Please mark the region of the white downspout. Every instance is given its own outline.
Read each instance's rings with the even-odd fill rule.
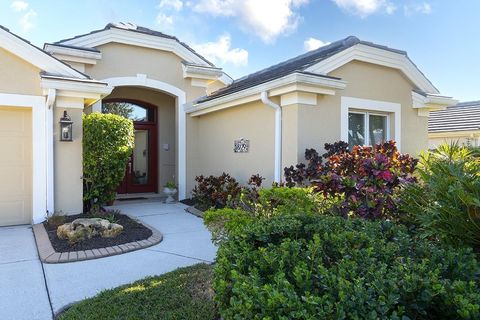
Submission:
[[[54,125],[53,120],[54,106],[56,99],[56,89],[49,89],[48,92],[46,103],[47,108],[46,113],[46,152],[47,166],[46,170],[47,182],[47,198],[46,209],[48,214],[54,213],[54,146],[53,129]]]
[[[281,181],[282,169],[282,108],[278,105],[271,101],[268,97],[268,93],[264,90],[261,94],[261,100],[265,105],[270,107],[275,110],[275,154],[274,177],[274,181],[278,183],[282,182]]]

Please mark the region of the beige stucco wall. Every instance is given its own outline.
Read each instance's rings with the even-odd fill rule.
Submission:
[[[402,72],[394,69],[372,64],[362,62],[354,61],[330,73],[330,75],[339,77],[348,82],[347,88],[340,94],[345,96],[383,101],[397,103],[401,104],[401,136],[402,152],[415,155],[428,147],[428,117],[424,117],[418,116],[417,110],[412,108],[412,98],[411,93],[414,88],[413,84],[404,76]],[[391,137],[396,129],[392,127]],[[392,116],[391,122],[393,125],[394,121]]]
[[[158,180],[159,192],[166,182],[175,179],[176,169],[175,161],[176,157],[176,140],[175,125],[176,121],[175,104],[175,98],[164,93],[143,88],[133,87],[121,87],[115,89],[106,99],[113,98],[136,99],[151,104],[157,107],[158,151]],[[170,148],[167,150],[162,149],[164,144],[168,144]]]
[[[42,91],[40,85],[40,74],[41,70],[24,60],[1,48],[0,49],[0,93],[31,95],[42,95]]]
[[[147,48],[116,43],[109,43],[97,47],[102,53],[102,59],[98,61],[96,65],[86,65],[85,72],[92,77],[99,80],[114,77],[136,76],[138,74],[146,74],[148,78],[158,80],[172,85],[186,92],[187,98],[187,102],[206,94],[205,88],[191,86],[191,80],[183,78],[182,59],[174,54],[170,52]]]
[[[196,117],[198,121],[197,125],[198,143],[198,174],[209,175],[219,175],[224,171],[238,179],[241,183],[245,183],[252,174],[259,174],[266,178],[265,185],[273,183],[274,151],[274,110],[264,105],[259,101]],[[233,153],[234,141],[241,138],[250,139],[250,149],[248,153]]]
[[[304,161],[304,153],[306,148],[314,148],[321,152],[325,143],[330,143],[341,139],[340,119],[341,96],[397,103],[401,105],[401,127],[402,152],[417,154],[428,147],[427,138],[428,117],[419,117],[412,107],[411,91],[414,85],[400,72],[393,69],[355,61],[336,70],[330,74],[348,81],[347,89],[338,91],[334,96],[317,95],[317,105],[294,104],[282,107],[282,168]],[[197,117],[198,151],[199,156],[198,166],[201,174],[219,174],[223,171],[228,172],[244,183],[251,173],[259,173],[268,178],[267,184],[273,181],[274,155],[274,111],[258,101]],[[232,150],[234,140],[242,137],[251,140],[251,151],[247,154],[235,154]],[[390,132],[392,138],[395,134],[394,115],[390,114]],[[274,103],[280,103],[278,97],[272,97]]]
[[[401,104],[401,152],[417,155],[421,150],[428,148],[428,140],[427,133],[428,117],[419,117],[416,110],[412,108],[412,101],[411,92],[414,87],[410,81],[399,71],[394,69],[357,61],[353,61],[328,74],[337,77],[348,82],[346,89],[337,91],[335,96],[317,95],[317,105],[290,105],[283,108],[284,145],[283,156],[283,166],[288,166],[304,160],[304,151],[308,148],[314,148],[321,152],[325,143],[330,143],[341,139],[341,130],[340,126],[341,110],[341,96],[397,103]],[[395,121],[394,114],[390,112],[390,137],[393,138],[397,129],[394,125]],[[293,128],[298,128],[296,137]],[[293,146],[296,140],[297,147]]]
[[[55,211],[60,211],[66,214],[77,214],[83,211],[83,183],[82,179],[83,173],[82,123],[83,99],[79,98],[65,98],[59,97],[57,99],[53,117],[54,127],[53,131],[54,147],[54,185]],[[59,120],[62,116],[65,109],[73,122],[73,142],[64,142],[60,141],[59,132]]]

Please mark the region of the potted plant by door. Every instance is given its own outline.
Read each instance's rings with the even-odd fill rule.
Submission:
[[[168,181],[164,186],[163,192],[168,196],[166,200],[165,199],[165,203],[171,203],[175,202],[175,199],[173,197],[177,192],[177,187],[174,181]]]

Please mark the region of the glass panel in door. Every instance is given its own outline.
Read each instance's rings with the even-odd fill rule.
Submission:
[[[149,179],[149,130],[135,130],[135,144],[133,153],[133,157],[132,180],[133,185],[145,185],[149,183],[148,179]]]

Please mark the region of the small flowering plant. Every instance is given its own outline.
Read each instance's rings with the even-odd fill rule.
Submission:
[[[404,184],[417,182],[413,174],[418,161],[407,154],[400,154],[397,149],[394,140],[373,146],[354,146],[350,152],[346,142],[339,142],[325,145],[326,153],[321,157],[313,148],[306,151],[307,164],[300,164],[295,167],[285,168],[286,185],[291,186],[302,184],[307,184],[313,186],[315,191],[321,193],[326,197],[343,199],[340,203],[340,212],[345,216],[354,215],[369,219],[388,218],[394,215],[397,211],[397,201],[394,194]]]

